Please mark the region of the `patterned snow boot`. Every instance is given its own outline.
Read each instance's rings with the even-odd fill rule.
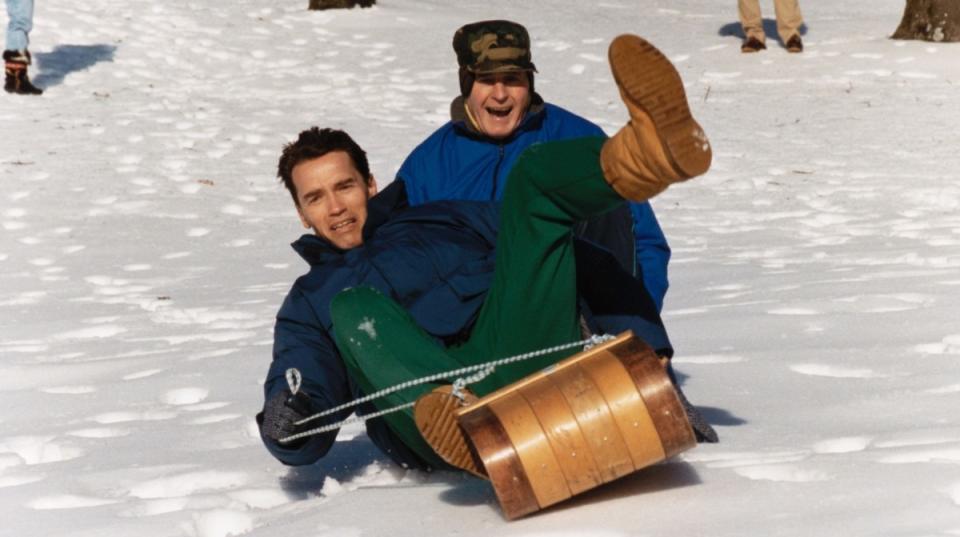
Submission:
[[[28,95],[39,95],[44,92],[32,84],[28,76],[27,71],[28,67],[31,63],[31,57],[28,51],[24,50],[5,50],[3,53],[3,58],[5,65],[5,81],[4,90],[9,93]]]

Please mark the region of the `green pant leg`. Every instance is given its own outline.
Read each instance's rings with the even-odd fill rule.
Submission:
[[[623,201],[604,180],[598,157],[605,138],[584,138],[533,145],[521,155],[510,174],[502,202],[494,280],[467,343],[451,351],[463,363],[479,363],[579,340],[580,335],[576,304],[576,279],[572,229],[575,223],[610,210]],[[574,353],[574,349],[501,367],[490,377],[472,386],[474,391],[482,395],[525,376]]]
[[[348,372],[364,393],[369,394],[409,381],[437,373],[462,367],[432,338],[422,330],[408,313],[392,300],[370,287],[357,287],[340,292],[331,302],[331,313],[334,324],[334,337]],[[434,467],[446,466],[425,442],[415,425],[412,409],[408,408],[376,419],[384,419],[392,431],[411,449]],[[373,401],[374,406],[381,410],[415,401],[419,396],[436,387],[440,383],[419,385],[384,396]]]

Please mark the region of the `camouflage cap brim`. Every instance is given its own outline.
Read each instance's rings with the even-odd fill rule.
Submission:
[[[527,66],[508,64],[499,64],[484,66],[483,65],[465,68],[469,71],[475,74],[484,74],[508,72],[538,72],[534,64],[531,63]]]

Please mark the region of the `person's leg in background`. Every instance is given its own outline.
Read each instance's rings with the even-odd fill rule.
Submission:
[[[762,17],[759,0],[738,0],[738,13],[742,29],[744,33],[744,40],[741,49],[743,53],[754,52],[765,49],[765,34],[762,22]]]
[[[774,4],[775,6],[778,34],[788,51],[793,53],[802,52],[803,48],[802,40],[800,36],[800,28],[803,23],[802,15],[799,7],[798,0],[775,0]]]
[[[33,11],[33,0],[6,0],[6,8],[9,19],[5,40],[5,48],[3,54],[3,58],[5,65],[5,81],[4,88],[6,92],[10,93],[32,95],[38,95],[43,92],[30,82],[27,71],[28,67],[33,61],[28,50],[29,42],[29,34],[32,29]]]

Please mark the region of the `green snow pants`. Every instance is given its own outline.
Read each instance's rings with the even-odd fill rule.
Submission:
[[[445,349],[418,326],[410,315],[391,299],[368,287],[351,288],[338,294],[331,303],[335,339],[350,374],[366,394],[424,376],[580,340],[572,227],[577,223],[612,209],[624,200],[605,182],[599,162],[600,151],[605,139],[597,137],[537,144],[524,151],[509,176],[501,207],[494,278],[467,342]],[[570,350],[498,367],[491,375],[470,387],[480,397],[577,352]],[[412,409],[384,416],[390,428],[408,447],[433,466],[446,467],[422,438],[414,423]],[[413,401],[439,384],[423,384],[374,400],[375,407],[382,409]]]

